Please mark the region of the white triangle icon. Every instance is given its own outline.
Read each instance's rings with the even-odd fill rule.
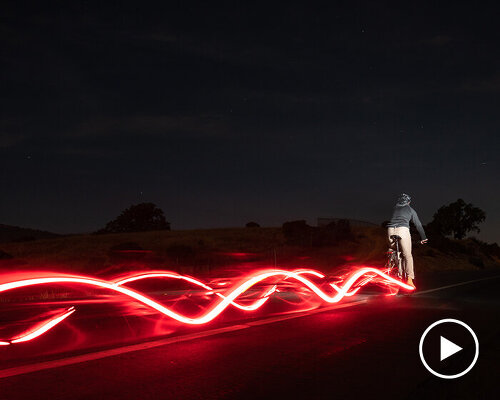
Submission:
[[[445,359],[462,350],[462,347],[459,346],[447,339],[442,336],[440,336],[440,361],[442,361]]]

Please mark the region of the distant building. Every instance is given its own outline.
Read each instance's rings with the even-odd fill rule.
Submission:
[[[380,225],[371,222],[345,218],[331,218],[318,217],[317,220],[317,226],[320,227],[325,226],[333,222],[337,223],[340,220],[345,220],[349,221],[351,227],[377,227]]]

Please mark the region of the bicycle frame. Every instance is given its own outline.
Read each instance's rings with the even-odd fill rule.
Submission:
[[[395,251],[391,250],[388,255],[388,260],[386,265],[387,267],[387,271],[389,274],[396,275],[401,279],[407,279],[406,272],[403,267],[402,262],[401,253],[399,243],[399,239],[394,239]]]

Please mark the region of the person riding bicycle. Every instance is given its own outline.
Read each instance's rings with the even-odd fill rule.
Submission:
[[[407,276],[407,283],[414,287],[413,279],[415,279],[414,270],[414,266],[412,254],[412,245],[409,227],[410,220],[415,225],[421,238],[420,243],[425,244],[428,240],[426,237],[425,232],[415,210],[410,206],[411,198],[408,194],[402,193],[398,198],[395,206],[394,206],[391,219],[387,225],[388,240],[391,248],[393,247],[394,243],[390,236],[394,235],[401,236],[400,245],[403,260],[402,266]]]

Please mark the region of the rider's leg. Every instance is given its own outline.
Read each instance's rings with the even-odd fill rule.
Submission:
[[[412,246],[410,233],[409,229],[405,227],[400,227],[402,228],[398,228],[401,239],[400,243],[401,249],[403,255],[404,261],[403,266],[404,264],[405,271],[409,279],[409,281],[414,279],[414,267],[412,253]]]

